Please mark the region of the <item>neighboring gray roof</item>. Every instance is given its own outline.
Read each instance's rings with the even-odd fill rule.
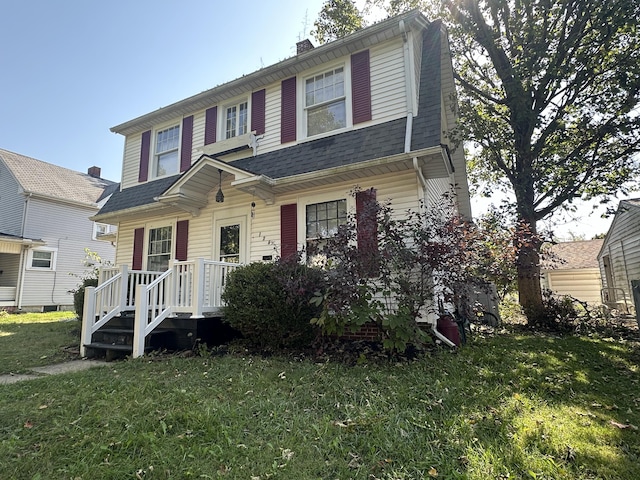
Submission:
[[[381,158],[403,153],[407,118],[403,118],[310,141],[251,157],[240,159],[229,163],[233,166],[258,175],[262,175],[276,179],[343,166],[356,164],[377,158]],[[441,75],[440,42],[441,22],[433,22],[424,30],[418,115],[413,120],[412,151],[441,145],[441,114],[440,79]],[[116,192],[100,211],[99,215],[115,212],[154,203],[156,198],[181,177],[178,175],[148,182]]]
[[[29,157],[5,150],[0,148],[0,157],[4,162],[24,191],[69,201],[93,205],[101,200],[115,189],[117,189],[119,184],[105,179],[93,177],[89,175],[51,164]]]
[[[176,181],[180,178],[180,175],[173,176],[164,178],[121,190],[116,191],[100,210],[98,214],[105,214],[127,209],[143,205],[154,203],[154,199],[166,190]]]
[[[569,270],[578,269],[599,268],[597,257],[605,239],[596,239],[595,240],[568,242],[563,242],[552,245],[549,249],[551,254],[544,262],[544,268],[548,270]]]
[[[19,236],[0,232],[0,239],[13,240],[30,240],[36,242],[41,242],[45,243],[40,239],[37,239],[26,237]]]

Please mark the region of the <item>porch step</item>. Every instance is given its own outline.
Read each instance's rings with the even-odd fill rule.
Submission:
[[[93,334],[93,340],[90,344],[85,344],[89,357],[96,356],[101,352],[104,352],[107,362],[133,353],[133,344],[134,330],[131,328],[117,327],[100,329]],[[173,331],[169,329],[155,329],[145,338],[145,353],[150,351],[159,349],[164,347],[168,336],[172,335]]]

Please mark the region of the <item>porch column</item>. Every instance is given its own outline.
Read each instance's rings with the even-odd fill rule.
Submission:
[[[205,296],[204,294],[205,278],[206,272],[204,262],[204,258],[200,257],[194,263],[194,275],[192,295],[192,306],[193,312],[191,318],[203,318],[203,304]]]
[[[86,351],[85,344],[90,344],[92,336],[92,328],[95,322],[95,287],[87,286],[84,292],[84,302],[82,316],[82,330],[80,344],[80,357],[86,357]]]
[[[136,285],[136,299],[134,323],[133,347],[132,358],[136,358],[144,355],[145,337],[145,329],[148,319],[149,312],[146,285]]]
[[[124,310],[127,306],[127,292],[129,283],[128,279],[128,275],[129,271],[127,265],[121,265],[120,271],[121,275],[120,280],[121,284],[119,301],[120,311]]]

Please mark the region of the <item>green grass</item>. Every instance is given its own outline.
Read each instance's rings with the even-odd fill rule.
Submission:
[[[30,313],[9,315],[0,311],[0,374],[17,373],[27,372],[29,368],[62,362],[70,358],[64,347],[79,345],[79,337],[80,323],[73,312]]]
[[[121,362],[83,372],[43,378],[0,387],[0,471],[6,479],[183,479],[188,478],[271,479],[634,479],[640,476],[640,381],[638,344],[594,337],[565,337],[508,334],[491,338],[479,338],[457,353],[442,350],[412,363],[365,363],[351,367],[331,362],[295,361],[289,358],[234,355],[218,357],[160,357]]]

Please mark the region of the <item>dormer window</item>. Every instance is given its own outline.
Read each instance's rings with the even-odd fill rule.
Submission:
[[[306,79],[305,84],[305,109],[307,128],[307,137],[347,127],[347,122],[344,67],[341,66]]]
[[[155,176],[158,177],[175,174],[179,172],[179,160],[180,126],[176,125],[171,127],[161,130],[156,133],[155,153],[155,162],[154,166]]]
[[[225,139],[227,139],[246,134],[248,131],[248,104],[247,100],[242,102],[225,107]]]

